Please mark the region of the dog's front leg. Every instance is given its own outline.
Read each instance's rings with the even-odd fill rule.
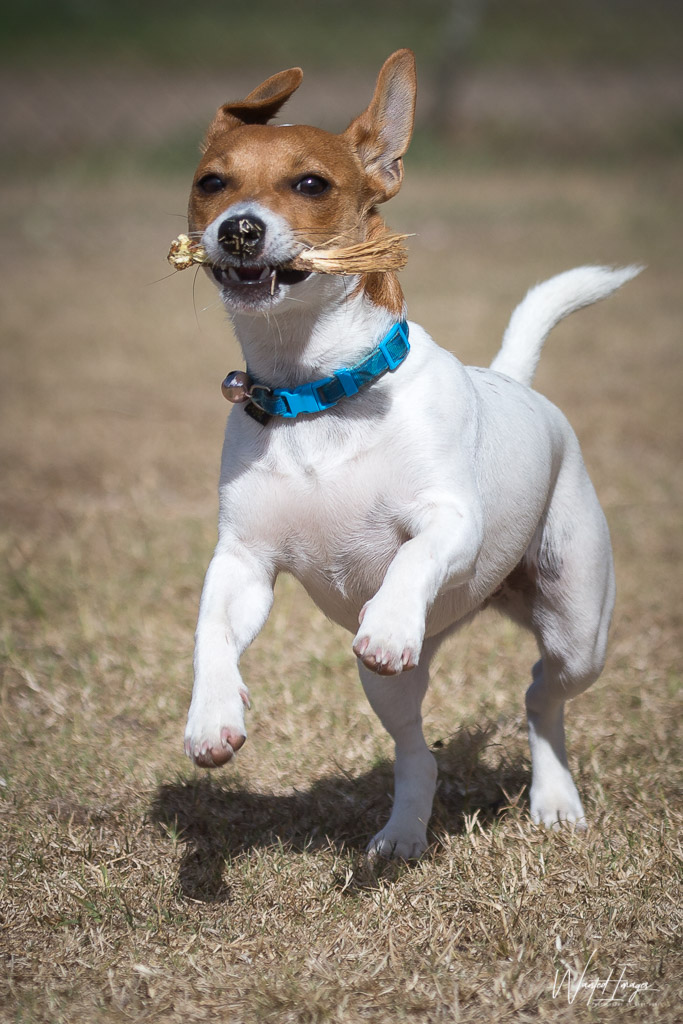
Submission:
[[[214,767],[228,762],[245,741],[244,708],[249,706],[249,696],[238,669],[239,658],[264,624],[272,605],[274,574],[248,550],[234,542],[220,542],[207,571],[203,589],[197,626],[194,664],[195,678],[185,735],[185,753],[202,767]]]
[[[383,583],[373,598],[362,609],[359,617],[360,627],[353,643],[354,652],[368,668],[381,674],[391,675],[416,667],[424,638],[427,613],[439,593],[467,582],[474,573],[482,542],[482,518],[477,500],[455,503],[449,496],[442,495],[432,499],[421,508],[412,529],[413,536],[401,546],[387,570]]]

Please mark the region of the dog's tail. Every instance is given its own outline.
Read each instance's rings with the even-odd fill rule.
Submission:
[[[491,369],[506,375],[528,386],[532,381],[546,337],[557,323],[572,312],[606,297],[622,285],[640,273],[643,268],[639,266],[612,268],[600,266],[582,266],[558,275],[532,288],[513,312],[503,338],[501,348],[491,365]]]

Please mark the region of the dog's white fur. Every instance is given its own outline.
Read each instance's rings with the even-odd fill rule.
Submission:
[[[354,633],[361,680],[371,704],[395,742],[395,797],[390,820],[368,846],[372,853],[414,858],[424,850],[436,781],[436,765],[422,735],[421,710],[431,659],[443,637],[490,604],[533,631],[541,652],[526,698],[532,764],[531,817],[540,824],[584,823],[584,810],[567,766],[563,726],[564,703],[590,686],[602,670],[615,591],[608,527],[585,468],[575,434],[559,409],[529,387],[546,334],[563,316],[612,292],[639,270],[581,266],[533,288],[513,314],[500,352],[489,369],[466,367],[411,322],[409,357],[401,367],[331,410],[292,421],[275,419],[262,428],[236,406],[226,428],[220,486],[219,541],[206,576],[197,628],[194,687],[186,733],[186,751],[200,764],[211,765],[211,751],[237,749],[244,740],[247,691],[238,669],[239,658],[268,618],[276,575],[283,570],[296,576],[326,615]],[[236,311],[224,296],[253,376],[274,386],[295,386],[360,361],[397,319],[348,279],[316,276],[283,290],[269,316]],[[266,225],[266,256],[296,246],[286,218],[269,210],[267,197],[260,196],[257,213]],[[216,245],[216,221],[256,208],[243,201],[221,212],[202,237],[209,254]]]

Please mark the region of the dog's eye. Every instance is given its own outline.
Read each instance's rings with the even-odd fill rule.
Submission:
[[[207,194],[215,193],[223,190],[225,186],[223,179],[214,174],[208,174],[197,181],[197,187],[203,192]]]
[[[317,196],[323,193],[330,187],[329,182],[319,175],[309,174],[297,181],[294,186],[294,190],[306,196]]]

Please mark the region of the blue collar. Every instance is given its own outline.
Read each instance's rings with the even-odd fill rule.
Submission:
[[[326,410],[336,405],[342,399],[353,395],[388,372],[392,372],[402,364],[410,350],[407,321],[400,321],[395,324],[368,357],[354,366],[337,370],[333,375],[303,385],[294,389],[276,388],[271,389],[257,383],[252,384],[249,392],[250,402],[245,411],[260,422],[272,415],[288,418],[294,418],[301,414],[310,414]]]

